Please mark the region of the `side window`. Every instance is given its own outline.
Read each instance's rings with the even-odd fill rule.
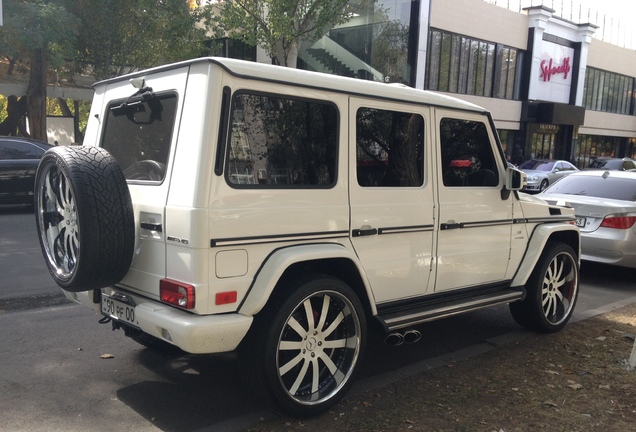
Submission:
[[[231,119],[231,130],[229,139],[226,169],[227,180],[232,186],[244,185],[248,187],[287,188],[291,187],[310,188],[329,187],[334,185],[336,181],[338,121],[337,107],[329,102],[297,99],[284,96],[253,94],[239,92],[233,96]]]
[[[27,159],[38,159],[43,154],[42,150],[32,144],[19,142],[7,142],[3,144],[2,155],[2,159],[12,160]]]
[[[360,108],[356,115],[356,157],[357,177],[359,185],[365,187],[415,187],[423,185],[424,118],[418,114],[367,108]]]
[[[442,160],[442,168],[443,182],[445,186],[485,187],[493,187],[499,184],[498,173],[492,148],[486,126],[483,122],[451,118],[443,118],[440,123],[440,133]]]

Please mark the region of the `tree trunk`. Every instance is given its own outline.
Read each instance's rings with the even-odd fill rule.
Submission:
[[[47,141],[46,126],[46,86],[47,56],[46,49],[36,49],[32,57],[29,83],[27,89],[27,107],[30,130],[31,137],[43,141]]]
[[[66,100],[60,97],[59,96],[56,100],[61,111],[63,116],[68,117],[73,117],[73,114],[68,106]]]
[[[80,109],[78,100],[74,100],[74,129],[75,133],[74,142],[82,145],[84,137],[80,129],[79,124],[80,117],[79,116],[79,111]]]
[[[281,40],[276,45],[276,49],[275,58],[276,64],[287,67],[295,68],[297,67],[298,51],[298,41],[294,41],[290,42]]]

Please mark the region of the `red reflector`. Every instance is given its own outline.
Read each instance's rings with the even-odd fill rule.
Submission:
[[[185,309],[193,309],[195,306],[195,291],[194,286],[169,279],[162,279],[160,282],[160,299],[164,302]]]
[[[235,291],[231,291],[229,292],[224,292],[218,293],[216,294],[215,303],[216,305],[220,305],[234,303],[237,301],[237,292]]]
[[[618,229],[628,229],[632,227],[636,222],[636,216],[611,216],[605,218],[601,224],[601,227],[604,227]]]

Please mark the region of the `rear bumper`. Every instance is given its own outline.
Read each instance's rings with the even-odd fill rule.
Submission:
[[[178,309],[146,298],[125,293],[135,301],[134,310],[138,328],[143,332],[174,345],[187,352],[197,354],[227,352],[235,350],[250,328],[253,318],[235,313],[211,315],[196,315]],[[69,300],[88,306],[101,315],[101,306],[93,302],[93,291],[74,293],[62,291]]]
[[[631,230],[619,230],[604,228],[600,228],[590,233],[581,232],[582,245],[581,250],[581,259],[585,260],[627,267],[636,268],[636,239]]]

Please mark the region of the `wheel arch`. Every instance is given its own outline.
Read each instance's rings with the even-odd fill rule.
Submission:
[[[355,292],[363,306],[369,316],[377,315],[377,311],[370,287],[363,270],[354,253],[340,244],[330,244],[315,244],[287,247],[276,251],[270,255],[259,270],[249,291],[239,308],[239,313],[250,316],[255,315],[262,310],[272,296],[281,294],[290,288],[287,282],[310,273],[319,273],[335,277],[343,281]]]
[[[543,224],[536,227],[532,234],[525,253],[517,272],[513,278],[512,286],[521,286],[525,285],[532,272],[541,256],[542,252],[549,241],[554,241],[568,244],[575,252],[580,266],[580,233],[573,225],[560,223],[556,224],[552,223],[550,224]]]

